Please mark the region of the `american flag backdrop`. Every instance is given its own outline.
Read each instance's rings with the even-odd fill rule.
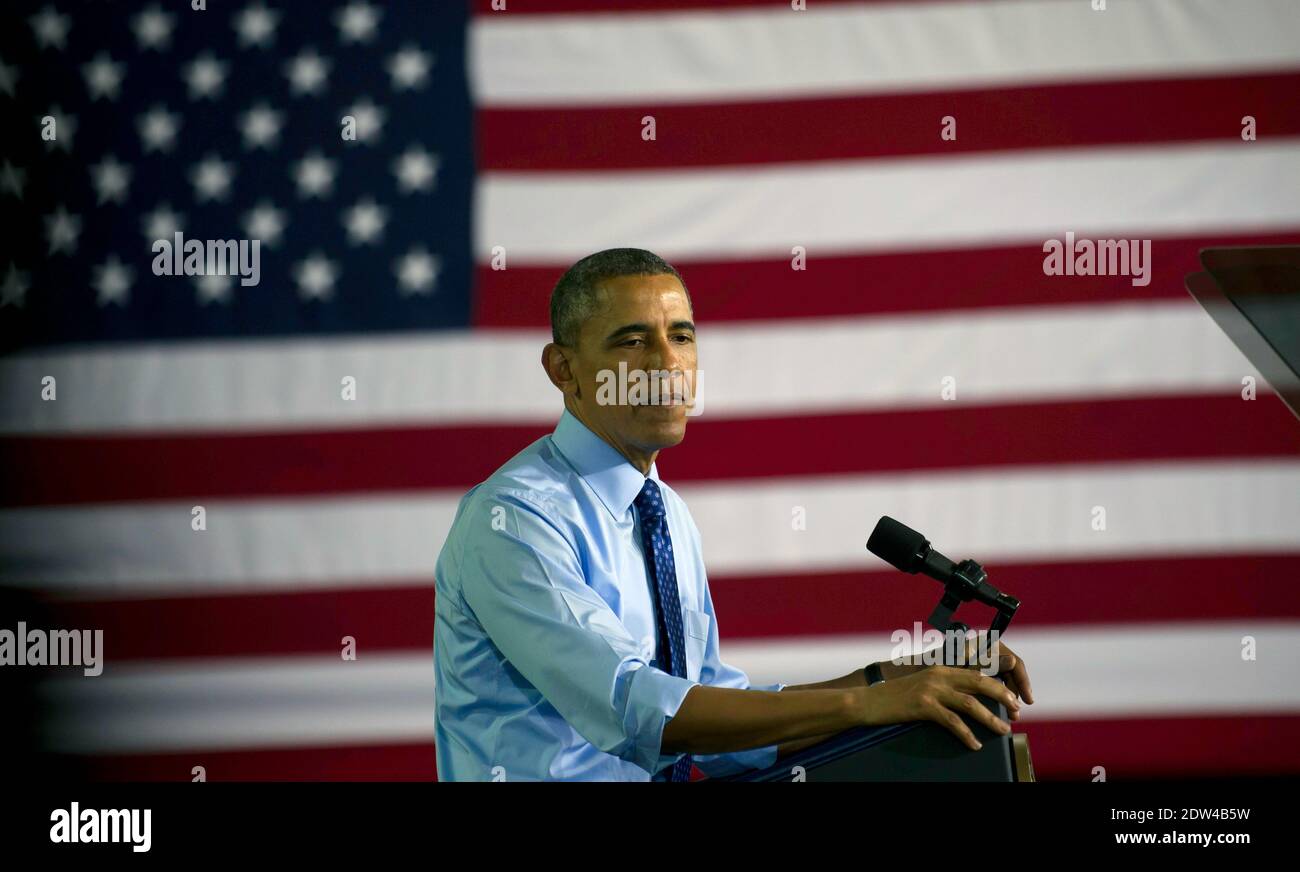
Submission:
[[[1065,0],[927,2],[702,0],[442,2],[67,2],[6,2],[0,27],[1,207],[6,220],[0,267],[0,582],[57,605],[60,626],[104,629],[105,669],[96,679],[69,672],[49,682],[43,744],[105,778],[189,780],[196,765],[211,779],[433,779],[432,568],[460,496],[557,421],[562,402],[539,366],[551,286],[573,260],[609,246],[647,247],[680,268],[696,307],[705,412],[658,462],[699,523],[726,658],[759,682],[816,682],[890,655],[890,633],[927,617],[940,586],[887,568],[863,547],[877,517],[887,513],[922,531],[949,557],[979,559],[996,585],[1023,600],[1007,642],[1027,659],[1037,700],[1022,719],[1040,779],[1300,773],[1300,425],[1258,377],[1182,287],[1205,245],[1300,242],[1300,8],[1293,0]],[[191,239],[260,239],[260,280],[154,275],[152,243],[178,232]],[[1152,276],[1045,276],[1043,243],[1066,236],[1151,240]]]

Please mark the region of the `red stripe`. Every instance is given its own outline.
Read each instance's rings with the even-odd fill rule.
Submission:
[[[1279,554],[997,564],[986,564],[992,583],[1023,601],[1012,628],[1241,619],[1283,619],[1300,617],[1300,591],[1279,568],[1294,559]],[[722,634],[727,638],[746,638],[888,633],[924,620],[938,602],[942,587],[928,578],[889,570],[739,577],[710,577],[710,589]],[[959,612],[972,627],[987,627],[993,616],[990,609],[969,603]]]
[[[366,651],[431,650],[435,592],[431,584],[418,585],[157,599],[62,602],[54,609],[63,625],[103,628],[106,648],[114,661],[192,657],[226,657],[337,653],[343,636],[353,636]],[[999,587],[1024,601],[1013,627],[1151,623],[1170,621],[1300,618],[1300,590],[1281,568],[1300,554],[989,565],[989,570]],[[711,578],[710,587],[723,639],[812,637],[843,634],[886,634],[925,618],[938,601],[940,586],[923,577],[873,569],[827,573]],[[987,626],[992,614],[985,608],[968,605],[961,612],[972,626]]]
[[[1073,721],[1031,721],[1015,729],[1027,735],[1038,780],[1093,781],[1096,766],[1104,766],[1106,780],[1117,781],[1157,777],[1266,776],[1300,774],[1300,716],[1287,714],[1144,718]],[[429,743],[177,753],[80,758],[87,776],[98,781],[191,781],[193,766],[203,766],[210,781],[436,781],[435,745]]]
[[[344,636],[354,637],[361,652],[432,649],[435,592],[430,579],[429,584],[328,590],[276,590],[268,593],[182,597],[158,599],[63,602],[52,603],[49,610],[65,625],[103,628],[106,649],[114,661],[208,657],[266,656],[339,652]]]
[[[379,491],[405,491],[447,487],[466,490],[528,444],[553,429],[550,425],[525,426],[405,428],[260,434],[147,434],[124,436],[48,436],[0,438],[0,454],[6,461],[3,505],[35,505],[177,499],[201,496],[209,498],[285,497]]]
[[[70,765],[80,770],[83,778],[108,781],[193,781],[192,767],[202,766],[209,781],[436,781],[435,747],[432,742],[409,744],[209,751],[68,758]]]
[[[1277,245],[1300,243],[1300,229],[1265,234],[1236,232],[1151,240],[1151,284],[1137,288],[1129,276],[1045,276],[1042,243],[942,251],[922,251],[833,256],[810,250],[806,270],[792,271],[789,259],[740,261],[677,261],[675,265],[691,291],[696,318],[705,327],[716,322],[797,319],[1159,299],[1188,299],[1184,276],[1202,270],[1198,253],[1204,247],[1242,244]],[[543,266],[513,263],[500,271],[482,263],[476,268],[474,326],[547,328],[550,292],[568,265]]]
[[[897,472],[1017,465],[1227,458],[1293,457],[1300,453],[1300,430],[1279,400],[1269,394],[1249,403],[1236,396],[1182,395],[1143,398],[807,415],[754,419],[692,421],[685,442],[660,456],[659,469],[670,482]],[[399,428],[308,433],[10,437],[0,439],[0,456],[6,457],[2,504],[27,506],[152,500],[284,497],[446,489],[462,492],[482,481],[519,450],[554,428],[548,425]]]
[[[687,439],[678,447],[661,455],[660,471],[670,481],[907,472],[1046,464],[1281,456],[1300,455],[1300,430],[1284,405],[1273,396],[1247,403],[1238,396],[1199,395],[948,408],[851,414],[806,415],[755,420],[719,420],[689,425]]]
[[[1300,72],[1279,72],[1223,77],[1055,84],[1025,87],[680,105],[647,100],[613,107],[555,106],[483,109],[477,114],[479,166],[487,171],[605,171],[764,164],[1138,144],[1214,141],[1240,143],[1242,115],[1256,115],[1267,138],[1300,133]],[[642,140],[642,120],[648,113],[655,118],[656,140]],[[956,139],[941,139],[942,118],[954,118]]]
[[[1237,715],[1072,721],[1032,721],[1015,731],[1027,733],[1036,774],[1045,780],[1094,781],[1093,767],[1104,767],[1106,780],[1171,777],[1274,776],[1300,773],[1300,715],[1278,714],[1251,714]]]

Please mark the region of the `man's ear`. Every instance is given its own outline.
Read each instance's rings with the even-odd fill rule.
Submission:
[[[572,394],[576,398],[580,398],[580,387],[574,374],[570,356],[574,352],[554,342],[549,342],[543,348],[541,362],[551,382],[565,394]]]

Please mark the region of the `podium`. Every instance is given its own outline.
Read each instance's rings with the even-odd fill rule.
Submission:
[[[1208,248],[1199,254],[1205,271],[1187,275],[1187,290],[1256,368],[1290,410],[1300,418],[1300,246],[1261,246],[1234,248]]]
[[[778,760],[773,766],[712,780],[740,782],[804,781],[815,782],[992,782],[1035,781],[1026,737],[1022,734],[996,735],[989,728],[962,716],[982,746],[977,752],[968,748],[946,729],[929,721],[852,729]],[[977,698],[1001,719],[1006,720],[1006,707],[985,697]]]
[[[749,771],[718,780],[735,781],[838,781],[1001,782],[1034,780],[1026,736],[1001,735],[959,713],[981,747],[973,751],[947,729],[929,720],[849,730],[782,758],[766,769]],[[1006,631],[1021,602],[991,585],[982,566],[970,559],[955,563],[933,549],[921,534],[887,516],[880,518],[866,548],[900,570],[912,574],[923,572],[944,584],[943,596],[928,620],[933,629],[953,635],[965,646],[970,628],[954,616],[961,604],[974,601],[996,610],[987,639],[995,639]],[[975,697],[1002,722],[1008,722],[1007,711],[1001,703],[983,696]],[[964,666],[969,661],[944,649],[942,661],[952,666]]]

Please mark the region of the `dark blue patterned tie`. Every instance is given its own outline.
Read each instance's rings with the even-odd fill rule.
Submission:
[[[659,618],[658,659],[661,665],[666,661],[670,664],[671,675],[686,678],[686,670],[682,615],[671,540],[661,493],[655,481],[648,478],[635,501],[639,514],[643,546],[652,580],[651,588]],[[669,781],[689,782],[692,765],[691,755],[686,754],[673,765]]]

